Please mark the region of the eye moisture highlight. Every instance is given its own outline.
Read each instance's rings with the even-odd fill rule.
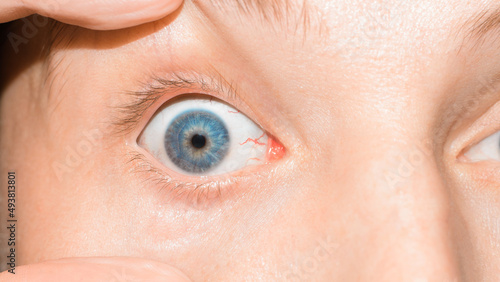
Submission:
[[[156,113],[146,126],[138,140],[138,144],[148,152],[168,169],[184,175],[199,176],[220,175],[240,170],[248,166],[264,164],[282,158],[285,150],[282,145],[271,137],[254,122],[238,110],[222,101],[207,95],[193,94],[192,98],[186,94],[166,102]]]

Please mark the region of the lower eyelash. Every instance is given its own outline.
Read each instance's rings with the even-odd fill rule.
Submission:
[[[173,205],[180,203],[194,209],[206,209],[223,199],[227,194],[233,190],[230,188],[237,184],[245,181],[249,177],[237,176],[221,176],[216,180],[211,180],[204,182],[187,182],[179,181],[175,179],[161,170],[156,168],[143,154],[135,152],[131,154],[128,164],[132,165],[129,171],[145,176],[144,181],[149,182],[160,187],[161,198],[168,199],[165,204]]]

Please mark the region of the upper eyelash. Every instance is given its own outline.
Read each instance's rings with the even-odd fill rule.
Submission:
[[[228,82],[219,72],[215,71],[214,75],[209,77],[192,72],[187,73],[183,72],[174,72],[170,74],[170,78],[163,78],[159,76],[153,76],[148,83],[143,84],[144,86],[142,90],[125,92],[125,94],[131,96],[133,101],[118,108],[120,115],[113,123],[117,129],[117,133],[125,134],[131,131],[142,118],[145,112],[164,96],[168,94],[177,92],[181,90],[190,91],[203,91],[214,94],[217,94],[227,99],[235,102],[236,106],[242,102],[233,83]]]

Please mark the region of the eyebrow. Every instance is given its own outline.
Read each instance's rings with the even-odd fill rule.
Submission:
[[[489,32],[500,28],[500,7],[495,9],[486,9],[476,13],[464,22],[459,30],[465,30],[464,41],[474,40],[476,47],[482,43],[482,41]]]
[[[220,8],[226,7],[227,8],[232,8],[237,7],[239,11],[248,16],[252,17],[257,16],[264,20],[269,21],[275,20],[282,21],[287,15],[290,11],[290,4],[291,4],[289,0],[211,0],[212,4]],[[304,7],[306,3],[304,0]]]
[[[321,34],[327,31],[326,24],[322,11],[315,6],[309,3],[308,0],[207,0],[221,12],[225,14],[229,13],[238,16],[242,22],[246,22],[250,19],[267,25],[272,27],[276,30],[282,30],[288,28],[293,28],[295,33],[301,30],[305,34],[313,29]]]

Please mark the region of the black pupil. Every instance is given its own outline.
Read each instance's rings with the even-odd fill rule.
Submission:
[[[191,141],[192,145],[196,148],[199,149],[204,147],[206,143],[206,138],[202,135],[196,134],[192,137]]]

